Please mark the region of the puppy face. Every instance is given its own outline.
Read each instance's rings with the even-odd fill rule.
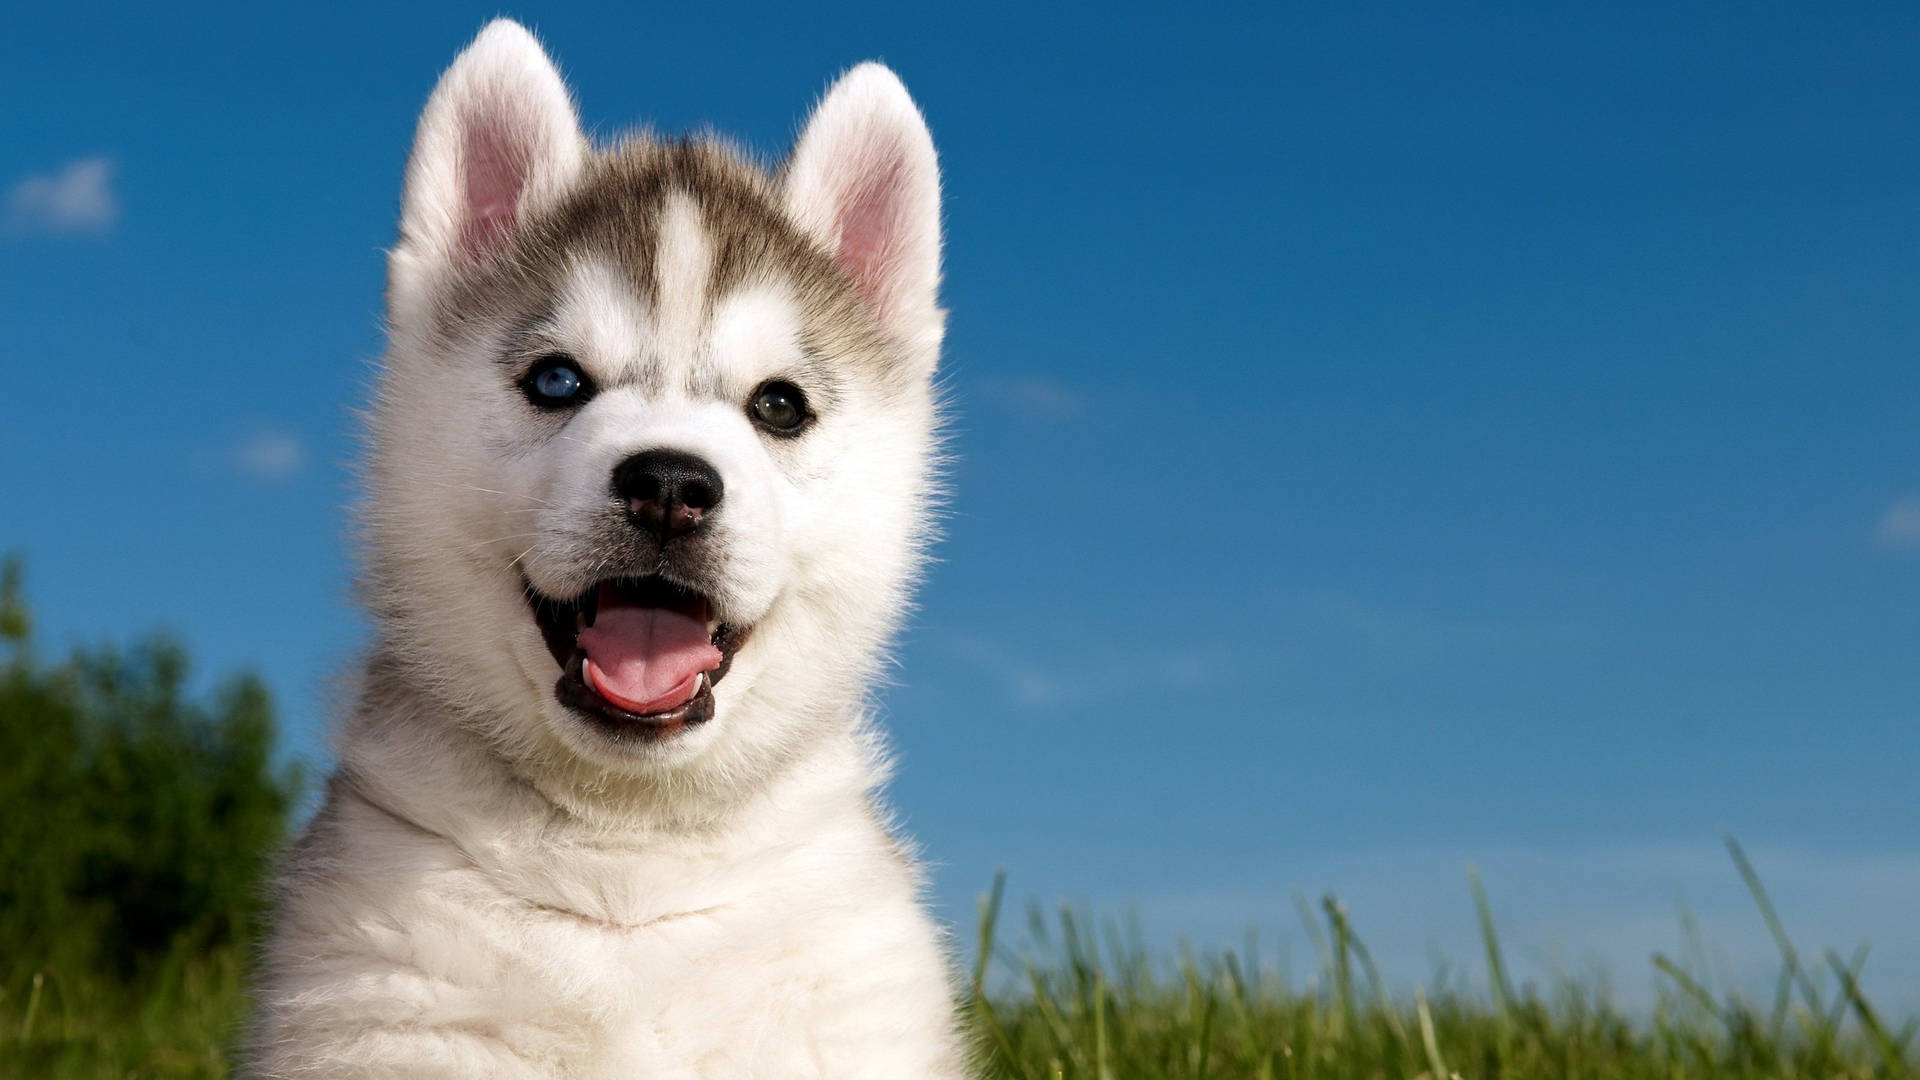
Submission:
[[[923,537],[935,416],[930,386],[940,338],[938,184],[931,139],[894,75],[872,64],[852,70],[828,93],[777,177],[718,143],[633,141],[603,152],[585,143],[559,75],[524,29],[496,22],[448,70],[424,113],[409,170],[400,242],[390,262],[390,341],[375,405],[366,525],[371,595],[386,655],[515,761],[703,784],[747,782],[858,706],[904,603]]]

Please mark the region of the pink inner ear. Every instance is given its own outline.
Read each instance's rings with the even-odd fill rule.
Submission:
[[[894,279],[895,264],[901,253],[904,225],[900,207],[907,180],[906,164],[899,155],[887,155],[884,164],[865,172],[846,188],[838,203],[839,261],[867,305],[880,317],[888,316],[892,299],[888,290]]]
[[[467,255],[477,258],[497,250],[514,224],[518,203],[530,172],[531,156],[522,138],[516,138],[514,126],[498,106],[470,113],[463,124],[465,141],[462,163],[465,194],[465,219],[462,224],[462,243]]]

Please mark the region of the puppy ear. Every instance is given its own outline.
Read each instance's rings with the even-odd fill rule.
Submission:
[[[435,268],[459,268],[492,256],[532,208],[556,197],[579,175],[588,151],[570,96],[554,66],[529,31],[509,19],[490,22],[441,77],[420,119],[408,165],[399,244],[391,270],[398,288],[403,277],[430,275]]]
[[[938,341],[943,326],[938,301],[941,235],[938,164],[931,137],[922,116],[897,76],[885,66],[869,62],[855,67],[839,79],[816,108],[785,167],[784,196],[789,214],[834,256],[872,312],[893,331],[914,342]]]

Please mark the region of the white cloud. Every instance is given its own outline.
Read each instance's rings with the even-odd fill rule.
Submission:
[[[1109,648],[1104,659],[1092,661],[1064,656],[1054,652],[1023,655],[1018,649],[986,635],[959,633],[940,638],[940,645],[955,658],[979,671],[1004,694],[1009,703],[1019,707],[1076,706],[1113,697],[1159,690],[1187,689],[1206,684],[1224,666],[1212,654],[1191,650],[1168,651],[1151,648]]]
[[[30,175],[16,182],[7,193],[5,217],[8,230],[17,233],[70,234],[103,232],[114,224],[119,215],[119,201],[113,190],[113,162],[104,156],[74,160],[53,173]]]
[[[1876,531],[1876,537],[1881,544],[1890,547],[1906,549],[1920,549],[1920,496],[1907,496],[1893,502],[1881,514]]]
[[[1518,643],[1575,648],[1591,636],[1587,628],[1569,620],[1544,617],[1532,612],[1480,615],[1437,611],[1378,601],[1349,592],[1327,589],[1299,594],[1276,594],[1272,607],[1278,612],[1294,612],[1318,640],[1330,634],[1377,660],[1394,665],[1413,666],[1452,661],[1465,654],[1511,651]]]
[[[289,479],[304,468],[306,461],[305,443],[296,435],[283,432],[261,432],[244,439],[235,450],[234,464],[243,474],[259,480],[278,481]]]
[[[999,685],[1008,698],[1018,704],[1032,706],[1050,703],[1061,697],[1063,689],[1058,678],[1050,674],[1038,664],[1021,659],[1013,652],[984,637],[957,635],[944,643],[953,655],[976,668]]]
[[[1001,408],[1031,420],[1056,421],[1077,418],[1083,410],[1083,398],[1073,388],[1043,377],[1026,375],[990,378],[981,386],[985,396]]]

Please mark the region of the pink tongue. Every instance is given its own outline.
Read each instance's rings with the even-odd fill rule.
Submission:
[[[620,707],[636,713],[660,712],[677,707],[692,697],[696,674],[719,667],[723,656],[710,642],[706,624],[681,612],[655,607],[616,606],[601,609],[593,626],[579,633],[578,641],[587,654],[587,676],[601,694]]]

